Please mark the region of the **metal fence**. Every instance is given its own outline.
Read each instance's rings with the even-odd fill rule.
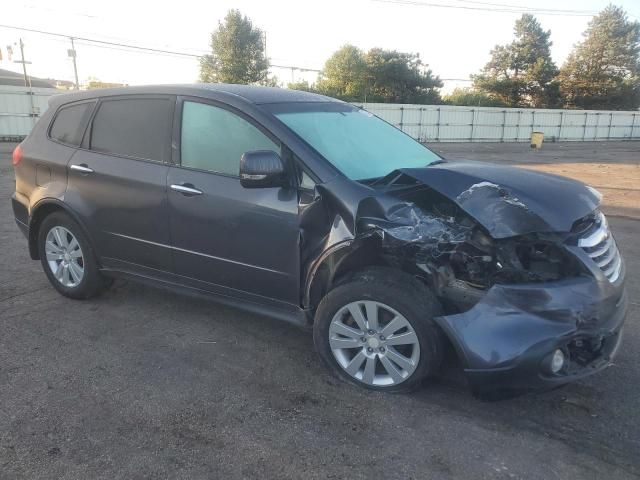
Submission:
[[[579,141],[640,139],[640,112],[622,111],[566,110],[552,109],[523,109],[484,107],[365,103],[358,105],[396,126],[421,142],[508,142],[529,141],[532,132],[543,132],[547,141]]]
[[[358,105],[386,120],[420,141],[427,142],[482,142],[507,142],[528,141],[532,132],[537,131],[544,133],[546,141],[640,140],[640,112],[622,111],[565,110],[549,109],[518,109],[482,107],[365,103]],[[61,92],[55,89],[6,86],[0,85],[0,140],[17,140],[28,134],[39,116],[47,109],[49,96]]]
[[[48,107],[48,100],[50,96],[56,93],[60,93],[58,90],[46,88],[31,88],[14,86],[0,85],[0,141],[12,141],[19,140],[28,134],[39,117]]]

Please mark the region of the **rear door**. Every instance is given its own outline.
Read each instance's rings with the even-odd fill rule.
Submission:
[[[294,304],[299,304],[299,248],[298,197],[296,187],[246,189],[240,185],[239,174],[240,157],[245,151],[270,149],[280,153],[281,145],[276,139],[245,115],[220,104],[208,103],[194,99],[186,99],[177,105],[179,165],[170,167],[168,182],[168,197],[175,272],[182,277],[184,282],[214,292],[255,301],[269,302],[269,299]]]
[[[104,266],[154,276],[171,271],[171,259],[167,210],[166,183],[175,97],[158,95],[137,95],[133,96],[107,97],[100,100],[82,144],[69,161],[68,187],[65,200],[82,218],[89,230],[97,252]]]

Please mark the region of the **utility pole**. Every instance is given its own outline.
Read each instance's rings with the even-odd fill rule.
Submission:
[[[24,44],[21,38],[19,40],[19,44],[21,55],[21,60],[19,61],[14,61],[14,63],[21,63],[23,67],[23,73],[24,77],[25,87],[29,87],[29,88],[31,92],[31,82],[30,78],[27,74],[26,65],[31,63],[30,61],[26,61],[24,55]]]
[[[24,51],[24,44],[21,37],[19,40],[19,44],[21,55],[21,60],[14,61],[14,63],[21,63],[23,68],[23,73],[24,77],[25,87],[28,87],[28,92],[30,103],[30,117],[34,119],[33,123],[35,124],[36,119],[34,103],[34,96],[32,88],[31,80],[27,73],[26,65],[32,63],[25,60]]]
[[[264,56],[268,61],[267,46],[267,34],[265,30],[263,33],[263,46]]]
[[[75,89],[79,91],[79,84],[77,68],[76,59],[76,52],[75,48],[74,39],[73,37],[69,37],[71,42],[71,47],[72,47],[68,52],[68,56],[72,58],[73,66],[74,70],[75,84]]]

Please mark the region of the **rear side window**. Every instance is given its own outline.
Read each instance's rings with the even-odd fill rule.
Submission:
[[[79,146],[82,142],[82,138],[88,120],[95,104],[94,102],[89,102],[61,108],[55,117],[50,130],[50,137],[53,139],[63,143],[75,146]]]
[[[101,103],[93,121],[90,145],[92,150],[126,156],[157,161],[168,160],[168,146],[170,141],[171,109],[172,102],[167,98],[135,98],[125,99],[106,100]]]
[[[227,110],[206,104],[186,101],[183,106],[181,144],[181,162],[183,166],[238,176],[240,159],[243,153],[254,150],[272,150],[280,154],[280,147],[256,127],[246,120]]]

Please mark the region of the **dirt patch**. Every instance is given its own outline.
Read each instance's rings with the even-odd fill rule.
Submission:
[[[527,143],[442,143],[427,145],[449,160],[471,160],[504,164],[561,175],[581,181],[598,189],[603,195],[603,211],[607,214],[640,219],[640,142],[636,141],[616,142],[577,142],[545,143],[540,150],[531,149]]]
[[[599,190],[603,195],[603,209],[607,215],[620,215],[640,219],[640,164],[570,163],[559,163],[557,164],[525,165],[524,168],[565,176],[581,181]]]

